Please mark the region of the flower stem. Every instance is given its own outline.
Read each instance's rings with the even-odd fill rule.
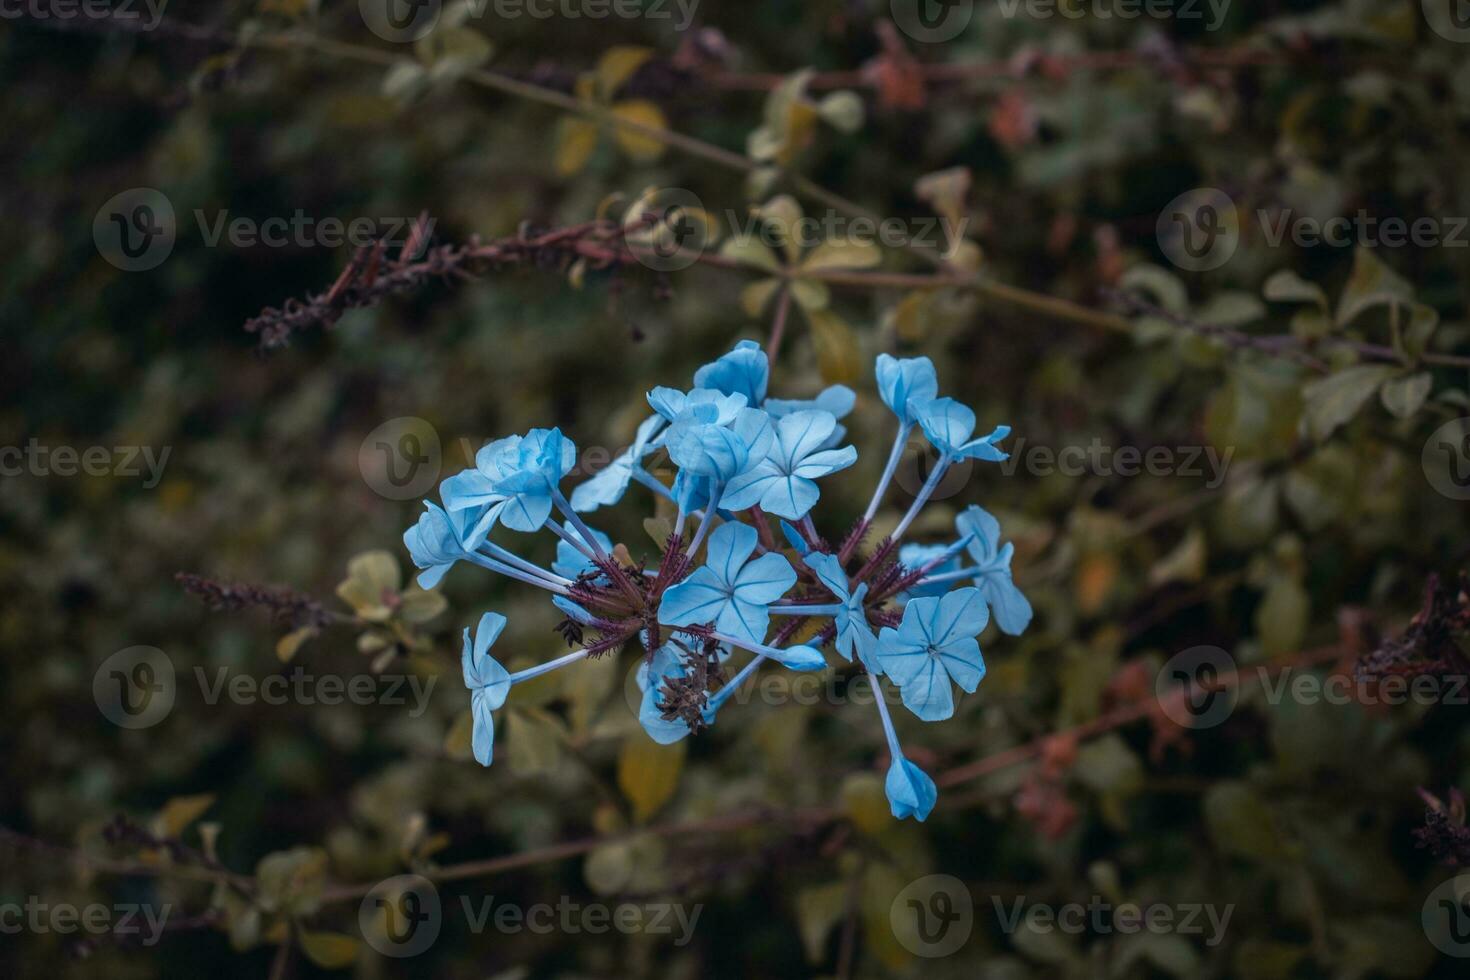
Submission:
[[[589,654],[585,648],[565,655],[557,659],[528,668],[510,675],[509,680],[512,685],[524,681],[529,680],[553,671],[585,658]]]
[[[890,537],[895,544],[903,535],[937,488],[952,461],[952,457],[946,452],[941,457],[903,519]]]
[[[875,699],[889,747],[891,756],[896,760],[903,757],[901,749],[884,695],[880,677],[869,673],[868,677],[873,687]]]
[[[466,556],[469,560],[486,568],[521,582],[538,587],[559,595],[568,597],[569,593],[567,589],[510,565],[500,562],[478,553],[471,553]]]
[[[718,504],[724,488],[723,484],[716,483],[712,489],[710,501],[706,508],[695,536],[688,549],[688,553],[692,556],[696,553],[712,525],[712,519],[718,508]]]
[[[588,557],[599,558],[603,561],[610,561],[610,558],[598,542],[596,536],[577,513],[573,510],[559,489],[553,485],[551,491],[553,501],[570,523],[574,526],[585,541],[597,553]]]
[[[871,523],[895,474],[912,430],[912,424],[905,424],[900,426],[884,471],[878,483],[873,496],[862,518],[862,524],[866,525]]]

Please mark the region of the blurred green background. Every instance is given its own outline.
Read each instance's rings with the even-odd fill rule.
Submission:
[[[1464,961],[1433,946],[1420,913],[1454,868],[1415,841],[1427,804],[1467,782],[1463,697],[1394,705],[1315,702],[1247,683],[1223,723],[1188,733],[1153,711],[1113,725],[1109,713],[1149,703],[1160,664],[1200,644],[1221,648],[1246,671],[1313,656],[1287,677],[1349,678],[1410,625],[1431,574],[1453,583],[1466,558],[1466,504],[1436,489],[1434,435],[1467,414],[1466,249],[1273,245],[1258,215],[1432,217],[1448,237],[1470,206],[1464,163],[1470,115],[1470,49],[1436,30],[1440,8],[1413,2],[1229,3],[1217,30],[1202,16],[1032,16],[981,3],[958,37],[933,45],[892,30],[896,6],[871,0],[703,0],[682,36],[665,19],[472,17],[460,26],[491,41],[490,71],[566,93],[616,45],[653,52],[608,98],[647,100],[673,130],[739,153],[767,110],[757,74],[869,69],[844,83],[865,103],[860,128],[817,125],[790,170],[880,213],[920,221],[936,210],[915,183],[934,171],[968,169],[962,213],[985,275],[1122,319],[1117,330],[974,295],[834,288],[827,310],[793,314],[773,376],[774,394],[806,398],[831,380],[854,386],[857,467],[823,482],[820,530],[838,538],[863,510],[891,439],[891,417],[872,392],[871,361],[879,351],[933,357],[944,389],[1036,447],[1210,448],[1229,462],[1223,483],[1187,473],[1050,472],[1032,463],[974,471],[926,513],[919,532],[939,541],[957,509],[976,502],[1000,516],[1037,618],[1024,637],[982,636],[990,675],[945,724],[898,717],[906,747],[936,773],[1064,734],[1041,752],[946,788],[926,824],[892,822],[876,790],[885,748],[875,713],[838,682],[819,705],[750,701],[680,748],[653,752],[624,699],[632,651],[514,698],[495,768],[467,758],[458,633],[491,607],[510,616],[505,648],[530,663],[565,649],[541,597],[465,569],[391,615],[337,597],[353,558],[384,549],[406,567],[400,536],[421,505],[384,489],[369,437],[384,425],[438,440],[429,465],[448,477],[488,438],[556,424],[582,447],[627,445],[653,385],[687,386],[693,369],[770,326],[741,307],[745,273],[703,266],[667,275],[519,267],[424,285],[264,352],[246,320],[329,286],[353,257],[347,246],[209,243],[218,219],[432,217],[438,243],[590,221],[608,195],[684,187],[720,215],[798,188],[789,174],[762,183],[684,152],[628,152],[605,132],[583,161],[558,111],[461,80],[465,33],[437,56],[374,37],[355,3],[266,2],[169,5],[153,31],[66,20],[45,4],[4,25],[0,337],[0,446],[168,452],[161,477],[24,471],[0,477],[4,742],[0,825],[0,904],[169,904],[174,925],[157,945],[41,928],[0,936],[7,976],[324,976],[410,976],[1451,977]],[[444,929],[417,959],[392,960],[358,943],[358,902],[318,893],[593,838],[604,843],[439,885]],[[688,944],[654,932],[474,931],[460,905],[679,904],[702,909]],[[1225,933],[1005,930],[1001,908],[1093,901],[1233,908]],[[413,676],[428,703],[269,704],[206,696],[222,669],[229,678]],[[178,678],[172,709],[153,726],[128,731],[100,711],[93,680],[110,656],[138,645],[162,650]],[[1220,187],[1241,213],[1240,249],[1219,269],[1181,270],[1155,224],[1181,193]],[[136,187],[156,189],[176,214],[176,242],[154,268],[123,272],[99,251],[93,227],[105,202]],[[899,927],[905,887],[932,874],[955,875],[974,900],[968,941],[942,957]],[[174,579],[181,572],[298,590],[320,602],[321,617],[275,621],[262,609],[211,611]],[[595,522],[635,554],[655,552],[638,490]],[[1403,670],[1453,693],[1465,669],[1410,643]],[[422,67],[410,70],[260,37],[328,37]],[[257,876],[257,906],[177,869]],[[926,88],[911,62],[991,66]],[[353,567],[375,589],[400,575],[379,555]],[[884,271],[933,272],[909,253],[891,250]],[[305,954],[276,955],[287,913]]]

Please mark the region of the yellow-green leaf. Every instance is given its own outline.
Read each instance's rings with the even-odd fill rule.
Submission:
[[[781,268],[779,260],[769,247],[754,237],[746,236],[736,236],[727,240],[720,248],[720,256],[728,260],[778,273]]]
[[[216,799],[214,794],[198,794],[186,796],[175,797],[167,801],[160,810],[155,821],[155,829],[159,836],[170,838],[177,838],[212,806]]]
[[[808,311],[808,319],[811,325],[813,341],[822,378],[826,383],[854,383],[860,375],[861,368],[857,338],[849,325],[840,317],[829,310]]]
[[[616,46],[607,50],[599,59],[595,72],[599,93],[603,101],[607,101],[653,56],[654,50],[645,47],[631,46]]]
[[[645,100],[627,100],[612,106],[610,112],[613,119],[633,123],[650,129],[667,130],[667,122],[660,108],[652,102]],[[633,130],[615,123],[614,136],[621,149],[637,162],[650,162],[657,159],[663,152],[665,144],[658,139]]]
[[[586,166],[597,146],[599,133],[597,126],[593,123],[581,118],[564,117],[558,125],[557,140],[553,163],[555,172],[559,177],[569,177],[581,172]]]
[[[782,284],[782,280],[774,278],[768,278],[748,284],[741,292],[741,307],[746,314],[752,317],[759,317]]]
[[[425,590],[415,586],[403,595],[399,610],[402,619],[409,623],[423,623],[436,617],[447,609],[449,603],[440,592]]]
[[[659,745],[640,730],[628,735],[624,740],[618,758],[617,781],[620,788],[633,807],[636,819],[645,820],[667,803],[677,789],[687,749],[686,743],[682,741],[669,745]]]
[[[814,270],[834,268],[848,268],[857,269],[872,268],[881,263],[882,258],[881,251],[874,242],[867,240],[858,240],[832,239],[824,242],[809,254],[801,264],[803,269]]]
[[[319,634],[319,628],[312,626],[304,626],[286,634],[278,640],[275,650],[278,658],[281,662],[286,663],[294,659],[300,648],[305,642]]]
[[[359,944],[355,938],[337,933],[321,932],[303,932],[300,937],[301,948],[307,957],[316,965],[324,969],[341,969],[352,965],[357,959]]]

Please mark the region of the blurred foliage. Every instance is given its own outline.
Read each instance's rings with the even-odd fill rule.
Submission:
[[[1195,19],[1033,18],[984,3],[954,41],[926,46],[895,34],[879,0],[703,2],[695,30],[676,36],[667,21],[503,18],[455,4],[431,39],[404,47],[371,36],[353,4],[276,1],[168,9],[156,33],[12,20],[0,42],[5,118],[0,447],[169,447],[162,479],[27,472],[0,477],[0,641],[5,647],[2,825],[33,838],[162,873],[113,875],[4,838],[0,901],[171,903],[177,917],[213,916],[146,948],[61,934],[5,935],[0,960],[11,977],[266,975],[283,941],[300,950],[291,975],[593,976],[1336,977],[1461,976],[1425,939],[1420,907],[1450,872],[1414,843],[1431,792],[1470,785],[1464,706],[1310,703],[1247,684],[1225,724],[1188,733],[1145,711],[1114,725],[1109,714],[1148,701],[1159,664],[1190,646],[1218,646],[1246,669],[1329,647],[1341,655],[1296,674],[1341,673],[1410,623],[1431,573],[1450,579],[1466,563],[1466,505],[1434,490],[1420,461],[1430,433],[1467,412],[1466,323],[1470,252],[1448,246],[1357,249],[1271,244],[1278,217],[1469,215],[1470,57],[1431,29],[1417,0],[1230,3],[1219,31]],[[503,731],[507,764],[484,771],[469,758],[468,696],[458,681],[459,631],[490,606],[507,613],[511,670],[564,650],[546,604],[487,576],[451,575],[440,596],[407,586],[397,541],[419,504],[376,494],[359,465],[362,442],[387,419],[422,418],[439,434],[443,474],[463,467],[487,438],[554,423],[585,447],[626,445],[653,384],[677,384],[740,337],[766,338],[779,282],[703,265],[671,275],[527,268],[427,286],[262,355],[240,325],[265,307],[326,288],[352,258],[350,248],[208,244],[218,218],[433,218],[438,241],[589,221],[609,195],[684,187],[714,215],[816,211],[806,178],[883,214],[964,229],[936,243],[955,268],[1102,309],[1108,296],[1131,296],[1112,331],[963,290],[849,289],[800,280],[774,387],[800,398],[830,379],[855,379],[857,467],[824,485],[827,512],[854,521],[883,462],[890,421],[863,376],[880,350],[932,356],[946,390],[1037,447],[1209,447],[1230,462],[1222,485],[1188,472],[1068,475],[1017,446],[1019,466],[981,471],[924,515],[918,530],[938,532],[976,500],[1001,516],[1038,618],[1021,640],[985,645],[990,675],[945,726],[898,719],[929,771],[942,772],[1063,732],[1022,765],[994,766],[952,788],[923,826],[890,820],[871,763],[883,741],[874,712],[849,704],[743,704],[706,736],[665,749],[645,739],[627,703],[631,653],[518,689]],[[590,838],[583,851],[442,884],[444,934],[420,959],[392,962],[360,943],[356,902],[332,891]],[[654,933],[473,933],[459,905],[491,895],[509,904],[680,901],[704,906],[688,946]],[[1093,901],[1233,906],[1225,936],[1004,931],[1002,908]],[[103,201],[140,185],[163,191],[177,215],[178,241],[159,267],[124,273],[100,257],[91,229]],[[1222,269],[1192,274],[1171,266],[1154,221],[1180,193],[1222,188],[1238,205],[1240,248]],[[93,677],[113,653],[139,644],[164,650],[179,678],[176,704],[160,725],[123,730],[99,713]],[[952,956],[916,958],[889,915],[906,885],[933,872],[957,876],[974,896],[974,935]],[[219,676],[435,679],[426,705],[209,700]],[[594,100],[609,114],[752,154],[755,169],[741,174],[601,118],[577,117],[467,81],[485,66],[525,83]],[[320,600],[317,620],[210,610],[178,586],[175,573],[290,587]],[[879,255],[823,243],[805,254],[726,250],[740,265],[873,271]],[[668,534],[622,507],[605,529],[637,556]],[[286,28],[367,47],[375,62],[265,40]],[[926,85],[920,64],[986,64],[995,69]],[[884,251],[884,271],[934,272],[902,249]],[[225,42],[168,28],[180,23],[242,32]],[[728,83],[732,73],[775,80],[770,92]],[[1086,65],[1092,52],[1133,52],[1118,65]],[[865,67],[824,89],[816,73]],[[724,829],[720,816],[769,813]]]

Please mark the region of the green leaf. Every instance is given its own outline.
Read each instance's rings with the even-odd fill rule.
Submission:
[[[429,73],[420,65],[410,60],[402,60],[389,67],[382,80],[381,89],[383,95],[401,103],[410,102],[428,89],[430,82]]]
[[[518,775],[532,775],[554,771],[560,764],[562,757],[563,734],[559,723],[551,716],[539,710],[517,710],[508,711],[506,719],[506,736],[510,769]]]
[[[1385,408],[1397,418],[1408,418],[1418,412],[1427,399],[1432,388],[1433,378],[1430,372],[1423,372],[1418,374],[1406,375],[1387,381],[1380,390],[1380,398]]]
[[[1265,655],[1273,657],[1300,651],[1308,623],[1310,598],[1296,579],[1285,574],[1274,576],[1262,602],[1256,611],[1254,621]]]
[[[1119,280],[1119,287],[1125,290],[1141,290],[1153,296],[1156,304],[1171,313],[1188,313],[1189,305],[1187,287],[1179,276],[1159,266],[1148,264],[1141,264],[1128,269]]]
[[[846,882],[839,881],[806,888],[797,893],[795,901],[799,931],[808,962],[817,965],[825,960],[826,940],[831,931],[844,917],[851,888]]]
[[[858,341],[850,326],[840,317],[828,310],[808,311],[808,315],[822,379],[829,384],[841,383],[848,384],[854,383],[861,373]]]
[[[1355,251],[1353,271],[1339,299],[1336,321],[1338,326],[1346,326],[1366,310],[1379,305],[1410,305],[1415,292],[1410,284],[1381,261],[1371,248],[1360,247]]]
[[[1338,372],[1328,377],[1307,385],[1304,390],[1306,419],[1309,431],[1314,439],[1322,441],[1329,437],[1333,431],[1353,418],[1386,380],[1393,376],[1396,368],[1386,365],[1358,365]]]
[[[452,81],[486,64],[492,56],[494,49],[490,41],[477,31],[467,26],[437,27],[415,43],[415,51],[421,63],[428,67],[430,78],[436,82]]]
[[[857,132],[862,126],[865,114],[863,101],[855,92],[843,90],[833,92],[818,102],[817,111],[823,120],[841,132],[849,134]]]
[[[1325,313],[1329,310],[1328,298],[1320,286],[1304,279],[1294,271],[1284,269],[1274,274],[1268,279],[1263,288],[1263,295],[1267,300],[1275,302],[1297,302],[1314,304]]]
[[[620,125],[615,125],[613,131],[615,140],[624,153],[636,162],[645,163],[657,160],[664,152],[664,143],[659,139]],[[646,100],[628,100],[616,104],[609,110],[611,118],[638,125],[646,129],[665,130],[669,127],[662,111],[654,102]]]
[[[721,257],[731,261],[773,272],[781,272],[781,264],[774,252],[766,245],[755,237],[747,235],[736,235],[723,243],[719,253]]]
[[[1249,785],[1238,781],[1217,783],[1207,791],[1203,800],[1203,807],[1209,829],[1218,849],[1228,855],[1245,857],[1265,862],[1279,862],[1288,858],[1289,853],[1273,812]]]
[[[352,965],[357,959],[359,944],[355,938],[341,934],[325,932],[303,932],[300,936],[300,945],[306,956],[316,965],[324,969],[341,969]]]
[[[168,838],[177,838],[215,803],[216,796],[212,794],[198,794],[171,798],[166,802],[157,815],[154,822],[154,831],[157,836]]]
[[[843,269],[863,269],[876,267],[882,260],[881,251],[873,241],[861,240],[832,239],[824,242],[810,253],[801,264],[801,269],[816,270],[836,268]]]
[[[629,734],[624,740],[618,757],[617,774],[618,785],[633,807],[635,818],[645,821],[671,799],[678,786],[687,748],[685,740],[664,746],[652,740],[641,729]]]
[[[256,868],[257,902],[266,912],[281,912],[294,916],[310,915],[320,907],[328,863],[327,853],[319,847],[298,847],[288,850],[268,854],[259,861]]]

